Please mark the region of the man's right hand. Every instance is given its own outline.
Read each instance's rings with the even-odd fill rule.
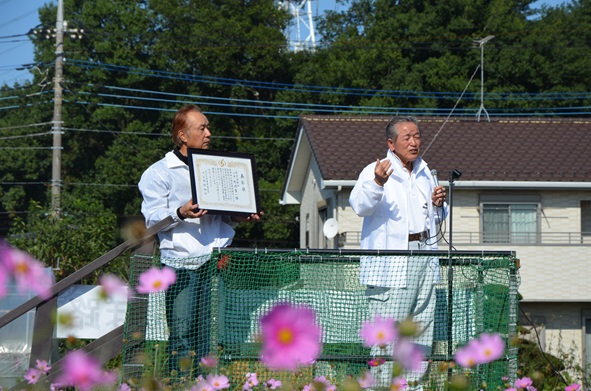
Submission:
[[[375,177],[374,180],[378,185],[382,186],[386,183],[393,171],[393,168],[391,168],[391,163],[387,158],[382,161],[378,159],[377,160],[374,172]]]
[[[206,214],[207,214],[207,210],[205,210],[199,209],[199,205],[195,203],[195,205],[192,201],[192,200],[181,206],[179,211],[184,218],[199,218]]]

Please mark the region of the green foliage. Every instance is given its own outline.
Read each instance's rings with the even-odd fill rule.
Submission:
[[[30,206],[27,220],[17,219],[8,238],[9,243],[16,247],[27,251],[46,265],[54,268],[56,280],[66,276],[104,254],[115,246],[119,233],[116,229],[116,216],[102,205],[91,199],[65,197],[63,205],[67,212],[58,218],[54,217],[51,212],[41,206],[38,202],[32,201]],[[109,267],[101,272],[114,272],[126,278],[127,274],[126,270],[117,270],[123,266],[116,262],[112,262]],[[96,278],[90,278],[86,283],[96,283]]]
[[[425,115],[447,113],[457,104],[457,109],[477,110],[480,85],[473,79],[480,64],[480,50],[472,42],[493,34],[495,38],[486,44],[485,69],[488,111],[589,105],[582,99],[512,99],[519,93],[588,91],[590,81],[591,3],[577,1],[563,7],[547,8],[536,14],[530,8],[531,0],[456,0],[443,2],[423,1],[351,0],[342,11],[328,11],[316,20],[322,42],[317,51],[288,52],[284,31],[290,16],[272,0],[183,1],[179,0],[64,0],[68,28],[84,28],[82,39],[65,37],[64,99],[61,174],[64,197],[92,201],[94,206],[117,217],[88,223],[100,239],[106,237],[110,246],[119,242],[118,225],[126,218],[139,215],[141,198],[136,186],[142,171],[173,148],[169,132],[173,114],[182,104],[199,103],[212,122],[213,149],[251,153],[255,156],[264,218],[262,224],[240,225],[233,244],[243,246],[298,247],[298,207],[278,205],[298,124],[297,119],[280,117],[307,114],[381,114],[394,107],[415,108]],[[32,69],[33,82],[0,90],[0,180],[0,209],[18,222],[13,231],[43,235],[52,224],[40,224],[36,213],[24,214],[30,202],[42,209],[51,202],[48,189],[52,175],[52,81],[56,42],[41,36],[33,38],[38,69]],[[43,26],[55,26],[56,5],[48,3],[39,10]],[[64,221],[77,212],[72,201],[64,201]],[[419,91],[457,92],[445,98],[421,95]],[[332,87],[330,94],[307,86]],[[457,101],[457,93],[467,89],[462,101]],[[293,107],[288,111],[278,111],[276,107]],[[43,253],[53,264],[53,254]]]
[[[520,366],[518,370],[518,377],[528,377],[532,379],[536,388],[540,391],[562,390],[567,386],[574,382],[570,377],[568,372],[575,373],[571,364],[573,357],[572,353],[562,354],[556,356],[541,350],[538,343],[534,342],[538,337],[533,332],[520,327],[520,333],[528,338],[523,337],[518,339],[518,361]]]

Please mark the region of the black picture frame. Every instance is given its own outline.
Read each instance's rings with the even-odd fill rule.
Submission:
[[[240,217],[247,217],[253,214],[261,212],[258,187],[258,180],[256,170],[256,162],[254,156],[246,153],[217,151],[211,150],[188,148],[188,155],[192,197],[193,203],[199,204],[199,209],[207,210],[210,214],[228,215]]]

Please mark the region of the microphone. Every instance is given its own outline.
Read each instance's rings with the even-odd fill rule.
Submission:
[[[435,185],[435,187],[439,186],[438,175],[438,173],[436,169],[432,169],[431,172],[431,174],[433,178]]]

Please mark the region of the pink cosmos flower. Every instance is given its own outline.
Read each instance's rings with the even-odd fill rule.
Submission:
[[[320,376],[322,377],[316,377],[313,382],[305,386],[304,385],[303,391],[336,391],[336,386],[331,384],[324,376]]]
[[[381,318],[378,314],[370,321],[364,322],[360,331],[360,336],[364,342],[364,346],[371,347],[375,346],[384,347],[393,341],[398,336],[398,330],[395,325],[395,320],[392,318]]]
[[[208,381],[204,380],[203,380],[192,386],[190,390],[191,391],[214,391],[214,388],[210,385]]]
[[[378,357],[368,361],[367,364],[371,367],[376,367],[381,365],[385,363],[385,359],[380,357]]]
[[[202,357],[200,361],[201,361],[201,365],[207,368],[213,369],[214,368],[217,366],[217,361],[216,357],[212,356],[205,356],[207,357]]]
[[[44,299],[50,298],[51,294],[50,289],[53,283],[50,275],[46,272],[43,264],[24,251],[12,248],[4,244],[0,245],[0,257],[4,262],[4,267],[9,274],[12,274],[20,292],[25,292],[29,289]]]
[[[526,389],[531,386],[532,386],[533,382],[531,378],[527,377],[522,377],[524,378],[516,379],[515,381],[515,385],[514,383],[515,388],[520,389]]]
[[[9,280],[9,275],[8,271],[3,265],[3,260],[4,259],[0,258],[0,298],[6,296],[7,292],[7,288]],[[0,257],[2,256],[0,253]]]
[[[265,389],[268,390],[274,390],[282,387],[282,381],[280,380],[275,380],[274,378],[270,378],[265,384]]]
[[[95,386],[102,384],[109,385],[115,381],[115,374],[103,372],[98,361],[81,350],[76,350],[68,353],[64,358],[64,369],[63,373],[57,380],[58,384],[73,386],[78,388],[83,391],[90,390]]]
[[[465,368],[471,368],[477,364],[478,364],[479,354],[479,349],[478,344],[475,340],[471,340],[468,344],[457,350],[454,357],[456,363],[460,365]]]
[[[23,378],[28,381],[29,384],[36,384],[39,380],[40,376],[43,375],[41,371],[35,368],[30,368],[26,373]]]
[[[375,379],[369,371],[365,371],[362,375],[362,376],[357,379],[358,383],[361,388],[369,388],[375,386],[376,382]]]
[[[45,360],[36,360],[36,368],[39,369],[42,373],[46,374],[51,370],[51,366],[49,366],[47,361]]]
[[[317,384],[316,385],[320,384],[324,387],[322,389],[325,391],[334,391],[336,390],[336,386],[330,383],[325,377],[326,376],[322,376],[318,377],[315,377],[314,382],[313,384]]]
[[[499,334],[491,334],[485,333],[480,336],[479,341],[479,352],[478,363],[481,364],[489,363],[498,359],[503,355],[505,347],[505,343],[504,342]]]
[[[294,370],[300,365],[304,365],[315,360],[319,356],[321,349],[321,330],[315,323],[315,313],[307,307],[296,307],[290,304],[279,304],[261,318],[261,327],[263,344],[261,351],[261,360],[268,368],[276,370]]]
[[[417,371],[421,368],[421,364],[425,359],[424,355],[421,349],[407,338],[400,338],[397,342],[394,349],[393,357],[404,369],[412,371]]]
[[[565,391],[576,391],[580,389],[581,385],[577,383],[574,383],[570,385],[566,387],[565,386]]]
[[[131,387],[126,383],[123,383],[119,386],[118,391],[132,391]]]
[[[390,389],[392,391],[400,391],[404,390],[408,387],[407,380],[403,377],[394,377],[396,378],[392,379],[392,383]]]
[[[66,385],[63,385],[59,383],[51,383],[50,386],[50,391],[59,391],[67,387]]]
[[[101,288],[100,294],[101,298],[106,299],[112,297],[117,297],[128,298],[129,296],[127,286],[123,280],[116,276],[112,274],[105,274],[100,277],[99,282]]]
[[[219,390],[231,387],[230,386],[229,380],[226,376],[222,375],[208,375],[206,379],[206,381],[214,388],[212,389]]]
[[[244,385],[243,386],[243,390],[251,390],[252,388],[253,387],[259,384],[258,378],[256,373],[247,373],[246,376],[247,379]]]
[[[517,391],[515,388],[511,387],[504,390],[505,391]]]
[[[176,275],[173,269],[166,267],[160,269],[156,267],[153,267],[140,274],[139,279],[139,284],[137,288],[137,293],[152,293],[166,291],[170,285],[172,285],[176,280]]]

